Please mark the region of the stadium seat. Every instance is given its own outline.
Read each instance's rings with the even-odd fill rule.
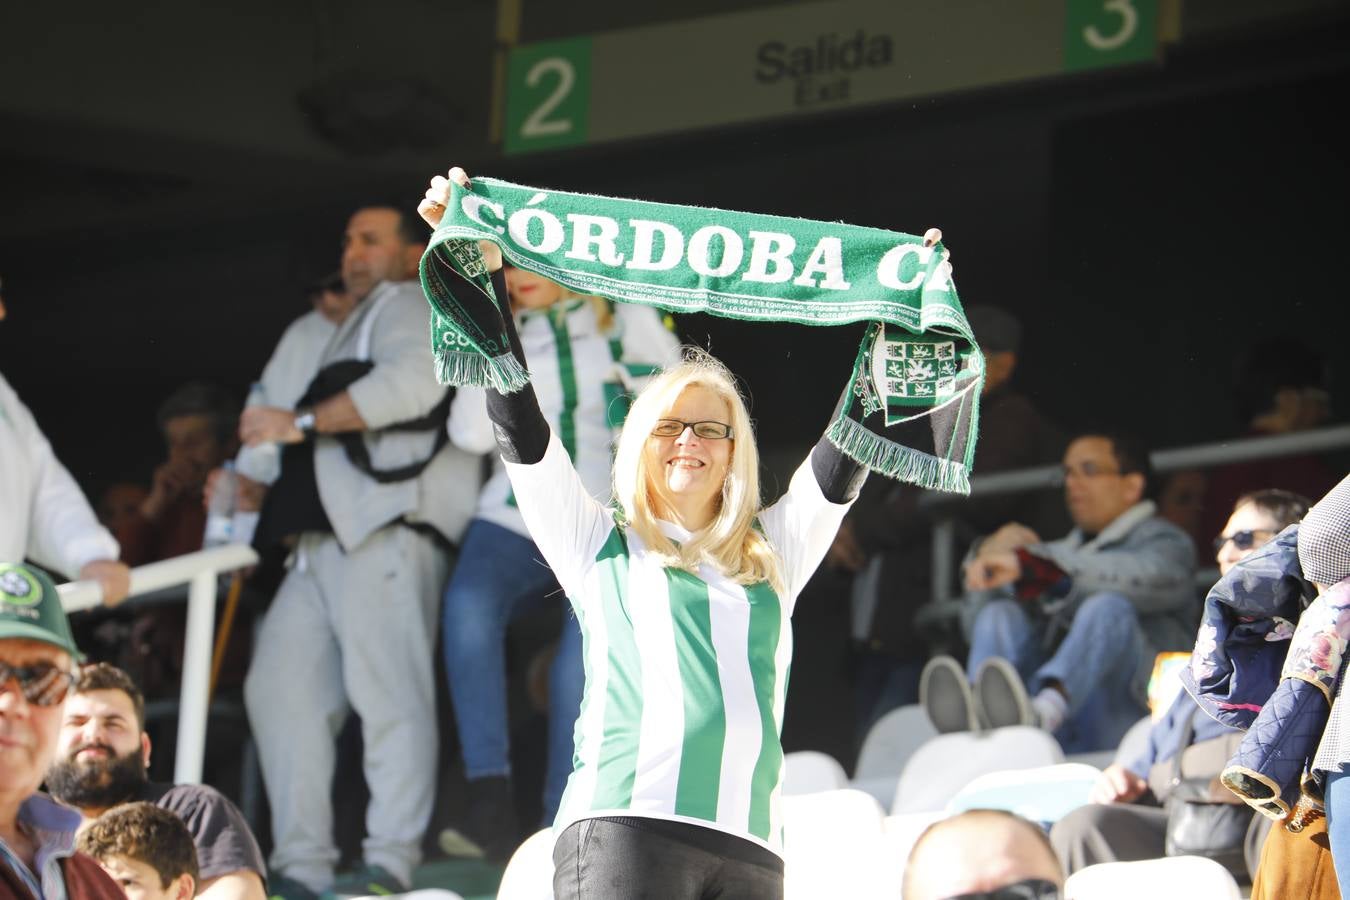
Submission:
[[[838,789],[848,786],[847,775],[841,764],[828,754],[817,751],[794,751],[784,755],[784,774],[783,795],[798,795]]]
[[[1095,767],[1079,763],[1068,762],[1029,769],[1001,770],[980,775],[973,779],[950,800],[945,810],[949,815],[972,809],[999,809],[1009,811],[1035,822],[1052,824],[1072,810],[1089,802],[1090,791],[1102,772]]]
[[[785,900],[815,900],[822,897],[847,897],[859,900],[895,900],[899,892],[899,880],[903,861],[887,857],[883,840],[883,810],[873,797],[861,791],[847,788],[783,797],[785,852]]]
[[[552,900],[554,835],[549,827],[536,832],[524,841],[512,854],[504,871],[497,894],[497,900]]]
[[[1028,726],[1011,726],[987,732],[958,732],[939,735],[918,748],[907,762],[901,775],[890,808],[891,814],[942,811],[956,794],[977,776],[1001,770],[1034,768],[1065,762],[1062,750],[1054,738],[1042,730]]]
[[[863,741],[854,775],[848,785],[873,795],[884,807],[889,805],[895,795],[895,789],[905,764],[920,746],[937,735],[922,705],[910,704],[890,711],[877,720],[869,730]]]
[[[883,821],[882,832],[883,858],[890,860],[896,871],[896,877],[902,879],[905,865],[915,842],[925,829],[936,822],[946,818],[946,811],[929,811],[886,816]]]
[[[1232,875],[1220,863],[1200,857],[1179,856],[1143,861],[1102,863],[1086,867],[1071,875],[1065,883],[1064,900],[1136,900],[1142,896],[1153,900],[1240,900],[1242,893]]]

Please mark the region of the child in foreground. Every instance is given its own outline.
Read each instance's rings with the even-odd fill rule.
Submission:
[[[195,895],[198,872],[197,857],[191,834],[176,815],[149,802],[134,802],[113,807],[89,825],[78,838],[76,849],[94,859],[131,900],[189,900]]]

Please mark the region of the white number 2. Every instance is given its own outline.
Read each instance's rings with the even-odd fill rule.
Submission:
[[[1113,34],[1104,35],[1093,25],[1083,28],[1083,37],[1087,44],[1095,50],[1106,51],[1117,49],[1128,42],[1133,36],[1138,26],[1138,13],[1131,4],[1131,0],[1105,0],[1103,7],[1105,11],[1116,13],[1121,18],[1119,30]]]
[[[570,118],[547,119],[549,115],[563,102],[575,83],[575,69],[570,61],[561,57],[548,57],[535,63],[527,72],[525,82],[528,87],[536,87],[545,76],[551,73],[558,75],[558,82],[552,93],[526,118],[521,127],[521,137],[534,138],[563,134],[572,130],[574,124]]]

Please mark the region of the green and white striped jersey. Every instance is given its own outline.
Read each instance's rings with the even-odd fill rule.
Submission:
[[[581,625],[586,676],[584,697],[575,730],[574,767],[554,825],[557,831],[580,819],[606,815],[647,816],[702,825],[741,837],[781,854],[783,757],[780,738],[792,648],[790,617],[796,597],[826,552],[849,505],[826,501],[807,463],[798,469],[785,496],[759,514],[759,524],[781,559],[787,588],[781,597],[765,583],[742,587],[705,565],[697,575],[660,566],[633,532],[616,527],[611,511],[591,497],[574,471],[556,434],[542,460],[534,465],[506,464],[512,486],[532,537],[568,595]],[[662,521],[662,531],[676,541],[689,539],[689,532]]]
[[[627,303],[615,305],[613,326],[607,333],[600,330],[593,305],[585,299],[570,299],[548,309],[527,312],[518,317],[518,331],[541,412],[559,438],[592,496],[609,499],[613,441],[628,406],[617,399],[624,390],[639,390],[653,372],[679,361],[679,342],[654,308]],[[483,388],[459,387],[452,405],[448,426],[450,438],[460,449],[493,455],[494,471],[479,495],[475,517],[527,536],[505,472],[501,469],[494,430],[486,412]]]

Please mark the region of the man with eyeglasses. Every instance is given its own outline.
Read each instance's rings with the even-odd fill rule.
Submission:
[[[88,898],[122,899],[122,892],[94,861],[74,852],[74,838],[81,816],[38,791],[55,752],[65,697],[76,682],[75,662],[79,655],[53,582],[37,569],[15,564],[0,564],[0,895],[35,900],[84,900]]]
[[[1065,876],[1041,826],[1002,810],[977,809],[964,812],[930,825],[914,843],[905,866],[902,895],[907,900],[1059,900]]]
[[[1194,641],[1194,544],[1183,530],[1156,515],[1156,505],[1148,499],[1151,471],[1147,450],[1135,439],[1121,434],[1087,433],[1070,442],[1063,459],[1065,502],[1075,528],[1064,538],[1046,542],[1024,525],[1009,523],[975,546],[965,564],[965,583],[975,607],[966,667],[946,655],[929,661],[920,680],[921,699],[939,730],[971,730],[1020,724],[1038,726],[1054,734],[1068,753],[1114,748],[1131,725],[1147,713],[1146,682],[1156,652],[1188,649]]]

